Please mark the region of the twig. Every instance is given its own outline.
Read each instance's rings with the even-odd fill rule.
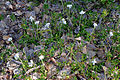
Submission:
[[[39,69],[41,67],[39,66],[32,68],[28,70],[25,74],[25,75],[28,74],[36,69]]]
[[[10,60],[17,64],[22,65],[22,63],[13,59]]]

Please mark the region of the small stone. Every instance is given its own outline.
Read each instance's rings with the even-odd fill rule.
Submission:
[[[70,67],[65,67],[58,73],[57,77],[60,77],[61,75],[62,79],[65,79],[66,76],[70,74],[71,70]]]
[[[89,33],[91,34],[93,32],[93,28],[86,28],[85,30]]]
[[[13,13],[17,16],[19,16],[23,14],[19,9],[18,11],[14,12]]]
[[[34,7],[34,10],[37,15],[40,11],[40,8],[36,7]]]
[[[8,27],[4,21],[0,21],[0,31],[4,31],[5,28],[9,28]]]
[[[28,50],[26,54],[27,58],[31,58],[34,57],[34,51],[35,50],[32,49]]]
[[[91,50],[87,50],[88,56],[89,59],[95,56],[96,54],[96,52]]]

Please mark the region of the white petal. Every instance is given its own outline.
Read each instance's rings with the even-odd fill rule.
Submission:
[[[110,32],[110,37],[113,36],[113,32]]]
[[[17,69],[14,69],[13,72],[15,74],[19,74],[21,72]]]
[[[62,20],[63,24],[67,24],[64,18]]]
[[[96,59],[95,58],[92,62],[94,66],[96,62],[97,63]]]
[[[14,56],[14,57],[17,61],[19,58],[19,53],[16,53]]]
[[[66,6],[70,9],[72,6],[70,3],[69,5]]]
[[[86,13],[82,10],[82,11],[78,13],[80,14],[84,14]]]
[[[29,67],[32,67],[34,64],[33,60],[30,60],[30,62],[28,62]]]
[[[99,25],[96,24],[98,23],[95,23],[93,24],[94,28]]]
[[[29,18],[31,22],[35,20],[31,15],[30,18]]]
[[[80,37],[74,39],[81,41],[83,39]]]
[[[40,58],[38,59],[43,60],[44,58],[44,56],[42,55],[38,57]]]
[[[7,39],[9,40],[7,41],[12,41],[12,37],[11,37]]]
[[[38,25],[39,23],[39,21],[35,21],[35,24]]]
[[[47,27],[51,26],[50,25],[50,23],[48,23],[44,26]]]

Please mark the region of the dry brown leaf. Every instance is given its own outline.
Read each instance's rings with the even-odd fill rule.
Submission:
[[[86,45],[82,48],[82,52],[85,54],[87,54],[87,50]]]
[[[10,38],[10,36],[8,35],[4,35],[3,38],[3,40],[6,40]]]

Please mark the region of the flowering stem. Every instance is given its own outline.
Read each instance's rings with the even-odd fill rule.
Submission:
[[[61,0],[61,1],[63,8],[63,15],[64,13],[64,9],[63,0]]]

